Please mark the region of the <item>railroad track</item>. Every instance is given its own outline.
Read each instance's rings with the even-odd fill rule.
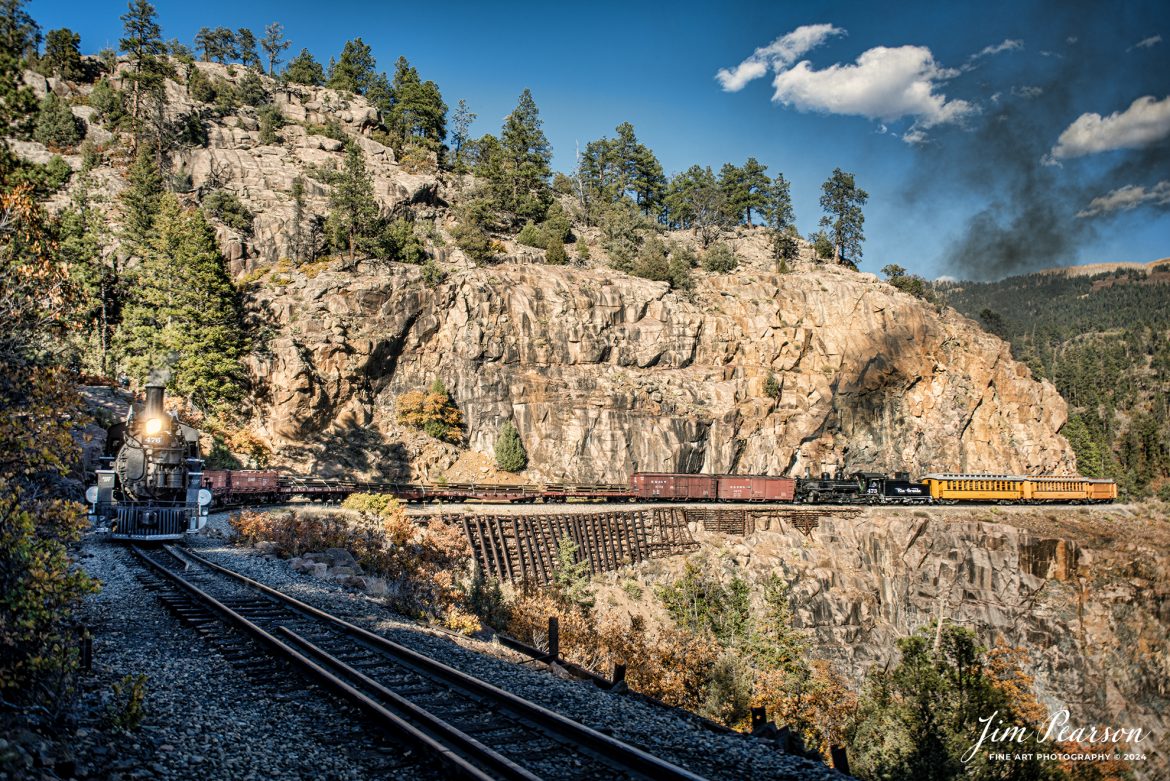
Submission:
[[[161,548],[133,548],[134,554],[161,580],[182,593],[183,600],[168,600],[181,613],[195,614],[197,622],[209,614],[253,639],[272,657],[287,662],[320,685],[346,701],[397,741],[403,741],[434,757],[450,775],[481,781],[492,779],[663,779],[669,781],[703,781],[698,775],[623,742],[329,614],[187,551],[168,546]]]

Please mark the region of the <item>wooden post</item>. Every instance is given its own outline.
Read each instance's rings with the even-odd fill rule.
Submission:
[[[559,661],[559,619],[551,616],[548,620],[548,654],[550,661]]]
[[[524,582],[528,582],[528,571],[527,564],[525,560],[526,555],[521,540],[518,519],[514,515],[512,521],[513,533],[516,545],[522,578]]]

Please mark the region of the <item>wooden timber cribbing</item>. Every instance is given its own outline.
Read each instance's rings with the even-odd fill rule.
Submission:
[[[471,514],[446,518],[462,525],[477,562],[486,576],[515,583],[528,582],[543,584],[550,582],[560,540],[568,536],[577,545],[578,559],[589,564],[591,574],[615,570],[622,566],[650,559],[694,551],[699,547],[689,533],[684,512],[676,507],[650,510],[526,515],[487,515]]]

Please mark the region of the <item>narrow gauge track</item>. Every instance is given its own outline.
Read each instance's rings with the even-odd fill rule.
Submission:
[[[253,638],[273,656],[287,660],[323,686],[353,705],[396,739],[406,741],[434,756],[451,774],[478,781],[505,779],[536,781],[540,779],[654,779],[702,781],[702,777],[329,614],[196,555],[170,547],[149,549],[135,546],[132,551],[153,571],[184,592],[192,601]]]

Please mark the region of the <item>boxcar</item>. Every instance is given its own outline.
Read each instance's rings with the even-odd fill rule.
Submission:
[[[717,478],[717,495],[719,500],[728,501],[773,502],[790,502],[794,500],[796,481],[790,478],[763,476],[724,475]]]
[[[711,475],[682,474],[674,473],[651,473],[639,472],[632,475],[630,481],[631,494],[636,498],[645,500],[656,499],[685,501],[686,500],[712,500],[718,498],[717,479]]]

